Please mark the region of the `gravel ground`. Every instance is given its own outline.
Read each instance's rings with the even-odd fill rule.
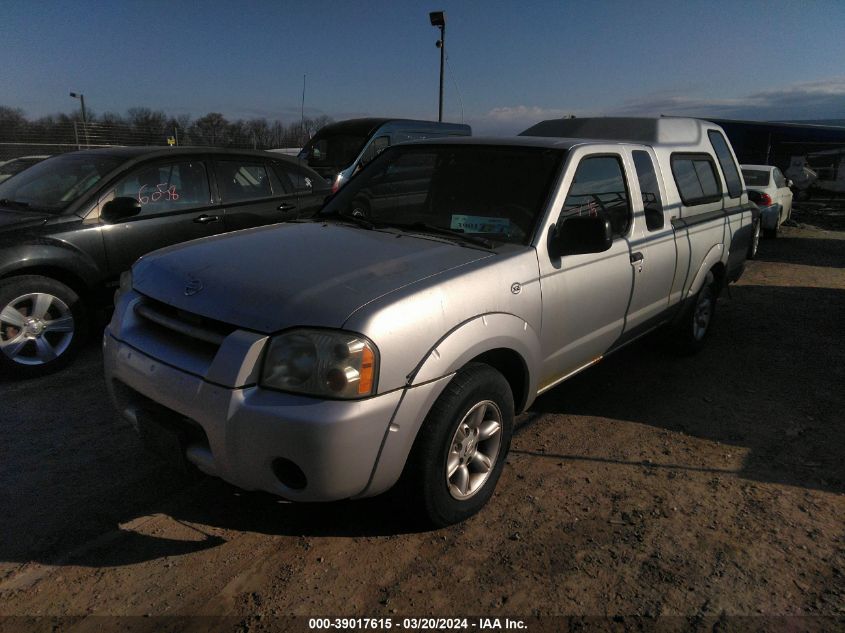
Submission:
[[[391,617],[433,615],[531,618],[528,630],[602,628],[610,630],[832,630],[845,627],[845,345],[845,233],[799,225],[761,243],[759,258],[749,263],[743,279],[720,298],[713,335],[701,355],[682,359],[666,355],[656,337],[641,341],[541,397],[519,421],[507,466],[489,507],[466,523],[437,531],[421,531],[404,516],[402,501],[389,494],[373,500],[322,505],[292,505],[264,494],[243,492],[215,479],[176,476],[143,449],[129,428],[116,423],[105,398],[99,349],[92,343],[72,369],[41,379],[0,385],[0,616],[66,616],[62,619],[0,617],[0,631],[22,628],[88,630],[150,622],[162,629],[181,621],[156,616],[222,616],[215,630],[285,629],[284,615]],[[91,618],[97,616],[153,616],[135,619]]]

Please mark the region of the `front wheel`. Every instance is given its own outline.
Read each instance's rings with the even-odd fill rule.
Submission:
[[[491,497],[502,471],[512,435],[514,412],[513,396],[509,384],[501,374],[489,366],[480,363],[468,365],[457,373],[435,403],[424,422],[411,455],[406,473],[411,491],[427,523],[439,527],[463,521],[479,511]]]
[[[27,275],[0,280],[0,374],[13,378],[27,378],[45,374],[60,368],[69,362],[77,352],[84,338],[86,314],[79,296],[69,287],[53,279],[34,275]]]

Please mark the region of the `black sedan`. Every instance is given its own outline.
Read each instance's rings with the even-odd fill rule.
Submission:
[[[95,307],[107,306],[120,273],[128,269],[140,255],[168,245],[235,230],[313,216],[329,193],[329,184],[315,172],[294,159],[267,152],[205,148],[146,148],[135,147],[81,151],[48,158],[0,184],[0,373],[9,376],[31,376],[54,370],[70,361],[84,339]]]

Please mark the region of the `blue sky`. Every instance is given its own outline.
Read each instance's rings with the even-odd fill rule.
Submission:
[[[439,63],[436,29],[429,25],[429,10],[446,10],[449,69],[445,80],[445,119],[471,123],[477,133],[512,134],[541,119],[565,115],[629,114],[634,115],[682,114],[767,120],[845,118],[845,1],[815,1],[562,1],[371,1],[243,2],[130,1],[118,2],[5,0],[0,25],[3,59],[0,69],[0,105],[22,108],[29,117],[74,110],[79,104],[68,97],[69,90],[85,93],[87,107],[99,113],[142,106],[195,117],[216,110],[233,119],[260,116],[290,122],[298,119],[303,77],[306,73],[306,114],[327,114],[336,119],[367,115],[436,118]]]

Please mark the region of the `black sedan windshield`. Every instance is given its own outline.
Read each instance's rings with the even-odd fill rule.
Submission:
[[[321,215],[362,218],[374,226],[404,227],[425,232],[483,237],[492,242],[528,243],[544,209],[564,155],[562,150],[530,147],[482,145],[426,145],[399,146],[389,149],[343,187],[322,211]]]
[[[90,154],[66,154],[39,163],[1,183],[0,184],[0,201],[7,206],[13,206],[54,213],[60,212],[91,188],[106,174],[114,170],[123,160],[114,156]]]

